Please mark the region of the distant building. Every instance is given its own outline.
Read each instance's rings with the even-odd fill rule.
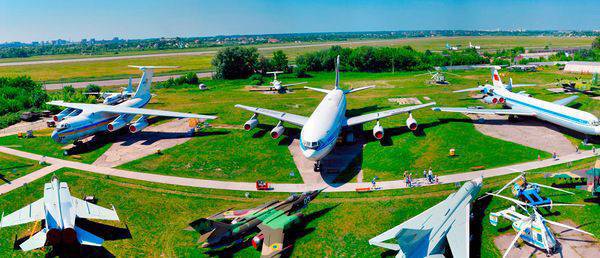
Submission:
[[[579,73],[600,73],[600,62],[593,62],[575,61],[571,61],[573,62],[568,62],[565,67],[564,71],[568,72]]]
[[[538,66],[529,64],[530,65],[513,65],[508,67],[508,70],[511,71],[531,71],[529,72],[537,71],[537,67]]]
[[[519,55],[515,57],[514,61],[518,63],[520,61],[524,59],[531,59],[546,58],[546,59],[551,56],[553,56],[557,54],[557,52],[540,52],[536,53],[527,53],[519,54]]]
[[[268,43],[279,43],[280,41],[278,39],[274,38],[269,38],[268,41]]]

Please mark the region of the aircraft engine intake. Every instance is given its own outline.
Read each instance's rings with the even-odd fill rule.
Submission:
[[[377,122],[373,129],[373,135],[377,140],[381,140],[383,138],[384,134],[384,128]]]
[[[135,133],[140,131],[147,127],[149,124],[145,117],[143,116],[142,116],[134,123],[129,126],[129,130],[131,133]]]
[[[122,116],[118,116],[117,118],[110,123],[108,124],[107,128],[109,132],[113,132],[122,128],[125,126],[126,126],[126,122],[124,118]]]
[[[498,101],[500,104],[504,104],[506,102],[504,98],[502,97],[501,96],[498,100]]]
[[[413,131],[417,130],[418,126],[418,124],[416,120],[412,117],[412,114],[409,114],[409,116],[406,121],[406,126],[412,131]]]
[[[248,131],[253,129],[257,126],[259,122],[257,118],[253,117],[244,124],[244,130]]]
[[[64,244],[68,245],[72,245],[78,242],[77,238],[77,234],[75,230],[72,228],[67,228],[61,231],[61,242]]]
[[[60,230],[53,228],[54,229],[50,229],[46,234],[46,240],[49,245],[57,245],[60,243],[61,239],[61,234]]]
[[[483,99],[485,103],[490,104],[497,104],[498,102],[498,98],[492,96],[488,96]]]
[[[278,124],[278,125],[271,130],[270,134],[272,138],[273,139],[277,139],[284,133],[285,127],[281,125],[281,123]]]
[[[65,117],[74,111],[76,109],[71,108],[67,108],[65,109],[59,113],[53,116],[52,118],[54,122],[58,122],[62,121]]]

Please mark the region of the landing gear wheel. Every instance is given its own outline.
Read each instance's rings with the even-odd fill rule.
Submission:
[[[69,156],[69,150],[64,150],[63,153],[64,156]]]
[[[317,172],[321,171],[321,163],[322,162],[318,161],[314,164],[314,171]]]
[[[509,115],[508,118],[509,122],[517,122],[517,117],[514,115]]]

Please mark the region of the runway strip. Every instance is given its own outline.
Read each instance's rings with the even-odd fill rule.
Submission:
[[[50,173],[60,168],[64,167],[76,169],[94,173],[119,177],[150,182],[184,186],[192,187],[231,190],[248,191],[257,191],[254,182],[235,182],[189,178],[162,175],[129,171],[98,166],[48,157],[0,146],[0,152],[20,157],[39,161],[43,160],[53,165],[42,169],[18,179],[14,180],[12,186],[6,190],[0,186],[0,194],[2,194],[19,187],[24,183],[29,183]],[[449,175],[439,176],[439,180],[440,184],[454,183],[473,179],[482,175],[486,177],[500,176],[517,172],[546,167],[595,156],[591,151],[583,151],[580,153],[575,153],[563,156],[559,160],[549,159],[524,163],[486,170],[476,171]],[[356,190],[356,188],[369,187],[371,183],[347,183],[339,187],[329,186],[325,184],[312,185],[304,184],[270,184],[273,188],[272,192],[300,192],[328,187],[325,191],[330,192],[351,192]],[[407,187],[403,180],[398,180],[394,181],[381,181],[376,184],[384,190],[399,189]],[[425,179],[418,179],[417,182],[424,186],[428,186],[424,182]]]
[[[89,84],[93,84],[97,85],[101,87],[111,86],[126,85],[128,84],[129,79],[115,79],[111,80],[90,81],[80,82],[55,83],[45,84],[44,85],[45,90],[59,90],[66,86],[70,85],[75,88],[86,88]],[[152,79],[153,82],[159,82],[166,81],[171,78],[177,78],[183,75],[166,75],[164,76],[154,76]],[[212,76],[212,72],[204,72],[202,73],[197,73],[198,78],[207,78]],[[140,78],[132,78],[132,83],[133,87],[139,84]]]

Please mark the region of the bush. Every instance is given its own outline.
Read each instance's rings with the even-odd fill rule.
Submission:
[[[87,85],[84,91],[86,93],[99,93],[101,91],[101,87],[97,85],[93,84],[88,84],[90,85]]]
[[[199,79],[196,73],[192,72],[189,72],[180,77],[176,78],[174,81],[175,85],[185,85],[183,84],[198,85],[199,83]]]
[[[247,78],[254,73],[256,63],[259,56],[258,52],[256,48],[249,48],[237,46],[235,47],[228,47],[217,52],[211,63],[215,68],[215,72],[214,77],[218,79],[240,79]]]
[[[307,72],[306,67],[302,66],[296,66],[295,71],[297,79],[298,78],[307,78],[311,77]]]
[[[254,74],[249,78],[251,86],[252,85],[260,85],[264,83],[264,76],[263,76],[260,74]]]
[[[42,88],[41,84],[37,83],[27,76],[11,77],[0,77],[0,128],[3,128],[13,124],[20,120],[20,112],[28,110],[36,110],[45,107],[45,102],[49,99],[46,91]]]

